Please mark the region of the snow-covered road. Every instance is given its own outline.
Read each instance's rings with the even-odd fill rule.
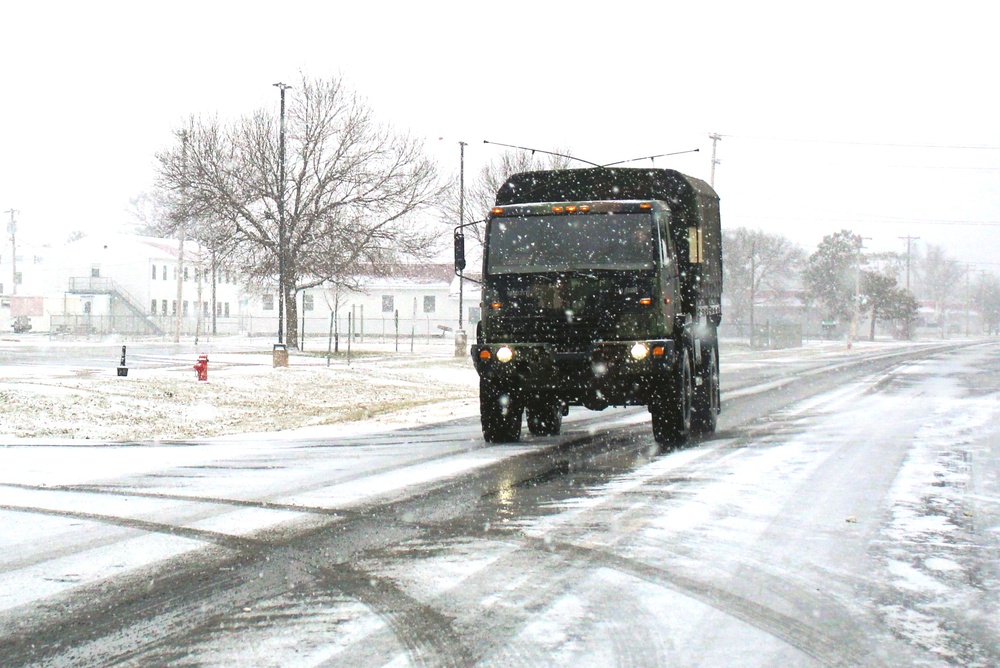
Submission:
[[[393,431],[369,422],[206,441],[105,445],[28,440],[0,449],[0,654],[8,663],[270,665],[992,665],[1000,664],[1000,550],[1000,346],[989,344],[939,351],[925,360],[878,361],[892,346],[850,351],[824,347],[764,356],[734,352],[724,358],[724,411],[717,436],[673,453],[656,451],[644,410],[573,411],[561,438],[529,438],[519,446],[486,447],[467,399],[458,398],[422,412],[426,426]]]

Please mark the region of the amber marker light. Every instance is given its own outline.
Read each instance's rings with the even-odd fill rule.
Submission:
[[[499,302],[492,302],[490,305],[491,309],[500,309],[501,307],[501,303]]]
[[[573,213],[577,211],[578,207],[574,205],[571,205],[566,207],[566,212],[569,213]]]
[[[587,212],[592,208],[588,205],[582,205],[578,208],[580,212]]]
[[[502,208],[497,207],[490,210],[495,215],[502,215],[504,211]]]
[[[489,350],[480,350],[479,357],[482,360],[487,360],[491,358],[491,354]]]
[[[655,357],[663,357],[665,354],[665,348],[662,346],[654,346],[652,350],[652,355]]]
[[[553,206],[552,209],[553,213],[563,213],[564,211],[564,207],[560,206]]]
[[[651,298],[641,298],[639,301],[640,305],[645,306],[650,306],[652,302]]]
[[[640,209],[645,210],[651,209],[651,204],[649,203],[642,203],[639,205]]]

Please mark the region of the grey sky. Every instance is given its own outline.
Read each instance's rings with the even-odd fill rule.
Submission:
[[[994,74],[1000,51],[994,32],[1000,10],[992,3],[836,3],[706,3],[678,2],[552,3],[536,2],[368,3],[364,7],[314,2],[72,2],[4,3],[0,8],[0,70],[4,90],[0,108],[0,211],[17,208],[20,234],[28,241],[60,241],[73,230],[117,229],[126,221],[128,200],[151,186],[154,155],[190,113],[230,118],[278,103],[277,80],[294,83],[300,72],[319,77],[340,74],[369,101],[381,119],[423,138],[445,173],[458,173],[458,140],[466,140],[466,177],[500,150],[482,144],[483,139],[547,149],[570,148],[582,158],[599,163],[697,147],[701,152],[655,163],[708,179],[712,131],[722,134],[716,178],[726,228],[744,224],[787,235],[810,250],[824,235],[846,227],[870,238],[873,250],[903,250],[907,233],[948,247],[951,257],[1000,274],[995,248],[1000,234],[1000,106]]]

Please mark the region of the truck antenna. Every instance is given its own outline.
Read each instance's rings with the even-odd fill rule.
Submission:
[[[626,160],[623,160],[602,165],[600,167],[604,168],[627,163],[640,161],[649,159],[649,160],[653,161],[657,158],[695,152],[699,152],[700,148],[695,148],[695,149],[673,152],[649,156]]]
[[[484,144],[491,144],[504,147],[527,151],[529,151],[533,154],[538,153],[575,160],[596,167],[602,167],[599,164],[573,156],[549,151],[544,150],[506,144],[484,140]]]

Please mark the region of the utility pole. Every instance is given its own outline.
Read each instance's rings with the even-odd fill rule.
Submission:
[[[715,167],[722,162],[716,158],[716,154],[717,142],[722,139],[722,135],[715,133],[711,133],[708,135],[712,142],[711,168],[710,175],[710,185],[714,188]]]
[[[859,237],[858,241],[856,259],[855,304],[852,315],[852,321],[850,327],[848,346],[850,348],[854,339],[857,337],[857,329],[860,323],[861,312],[860,293],[860,277],[861,251],[864,249],[864,240],[871,240],[871,237]]]
[[[920,239],[920,237],[915,237],[908,235],[904,237],[898,237],[902,240],[906,240],[907,244],[906,259],[906,280],[905,287],[908,292],[910,289],[910,280],[911,258],[911,242]]]
[[[11,295],[16,295],[17,285],[16,254],[16,232],[17,224],[14,216],[20,211],[11,209],[4,212],[10,214],[10,220],[8,224],[8,233],[10,234],[12,258],[12,272]]]
[[[467,142],[459,141],[460,149],[460,211],[460,226],[464,225],[464,148]],[[463,296],[464,279],[463,274],[464,270],[459,270],[459,277],[460,281],[459,302],[458,332],[464,331]]]
[[[908,293],[910,292],[911,255],[911,247],[912,241],[919,240],[921,237],[914,237],[908,234],[906,237],[898,237],[901,239],[905,239],[907,243],[906,262],[905,288]],[[910,339],[911,333],[910,329],[911,325],[910,319],[908,317],[904,326],[904,332],[906,340]]]
[[[279,281],[278,344],[284,344],[285,305],[286,298],[285,261],[285,178],[285,91],[292,86],[279,82],[272,85],[280,89],[280,123],[279,146],[279,187],[278,200],[279,228],[278,232],[279,240]]]
[[[972,264],[966,263],[966,302],[965,335],[967,339],[970,334],[970,321],[971,299],[971,289],[970,276],[972,269]]]

